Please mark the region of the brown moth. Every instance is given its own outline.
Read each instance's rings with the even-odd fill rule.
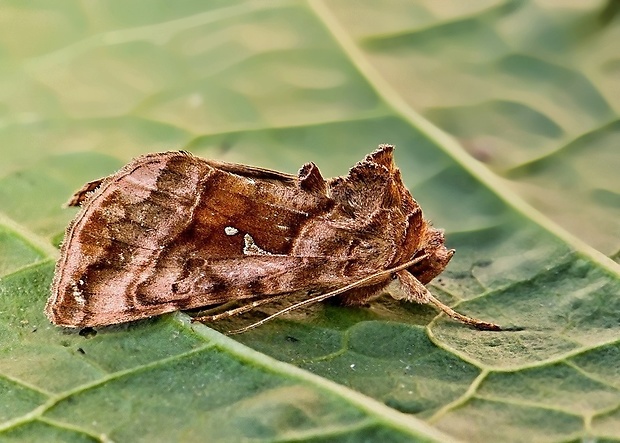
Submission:
[[[403,184],[393,160],[393,146],[383,145],[351,168],[347,176],[324,180],[314,162],[303,165],[297,176],[261,168],[198,158],[186,152],[168,152],[139,156],[115,174],[87,184],[71,198],[69,205],[83,207],[67,229],[45,313],[54,324],[69,327],[92,327],[132,321],[177,310],[186,310],[237,301],[241,306],[216,315],[197,317],[202,322],[238,314],[294,293],[317,294],[262,321],[298,307],[332,297],[349,306],[363,305],[388,289],[395,299],[421,303],[432,303],[453,318],[482,329],[499,330],[497,325],[463,316],[433,297],[424,285],[442,272],[455,252],[445,248],[443,231],[433,228],[424,218],[420,207]]]

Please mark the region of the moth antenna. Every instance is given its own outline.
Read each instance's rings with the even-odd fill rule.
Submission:
[[[271,315],[259,321],[245,327],[233,330],[227,332],[228,335],[234,335],[243,333],[249,330],[262,325],[271,320],[284,314],[292,311],[301,307],[317,303],[355,288],[369,283],[378,278],[407,268],[427,258],[428,254],[424,254],[396,267],[381,271],[352,283],[330,292],[313,297],[294,304]],[[440,303],[437,299],[436,301]]]
[[[252,310],[261,305],[276,301],[289,296],[289,294],[279,294],[262,299],[259,299],[236,308],[228,309],[222,312],[216,314],[195,316],[191,320],[192,323],[197,322],[213,322],[224,318],[228,318],[239,315]]]

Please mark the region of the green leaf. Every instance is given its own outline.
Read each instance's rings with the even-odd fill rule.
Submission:
[[[620,29],[613,4],[561,1],[371,2],[197,2],[50,2],[4,1],[0,30],[0,345],[0,441],[17,441],[620,441],[620,189],[618,185],[618,60],[615,42]],[[326,304],[298,311],[236,337],[217,333],[260,319],[270,308],[209,326],[191,324],[183,312],[97,330],[97,334],[56,328],[43,315],[61,235],[75,211],[61,206],[82,183],[110,174],[137,154],[183,148],[202,156],[295,172],[307,160],[317,163],[325,176],[340,175],[380,143],[392,143],[406,184],[435,225],[446,229],[448,245],[458,251],[447,270],[429,286],[439,298],[464,313],[501,324],[505,332],[475,331],[439,315],[433,308],[381,299],[364,308],[344,308]]]

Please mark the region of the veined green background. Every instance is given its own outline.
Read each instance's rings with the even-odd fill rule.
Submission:
[[[239,1],[1,0],[0,13],[0,441],[259,441],[492,441],[525,442],[620,441],[620,119],[619,1],[566,0],[284,1]],[[314,307],[231,339],[203,325],[191,325],[182,313],[100,330],[92,337],[52,326],[42,314],[64,228],[76,211],[60,207],[82,183],[111,173],[134,156],[155,151],[186,149],[201,156],[295,172],[303,162],[315,161],[325,176],[341,175],[381,142],[397,145],[396,159],[407,185],[435,225],[446,229],[447,243],[458,251],[446,272],[430,285],[435,295],[463,312],[511,328],[501,333],[475,331],[437,315],[433,308],[380,300],[366,308]]]

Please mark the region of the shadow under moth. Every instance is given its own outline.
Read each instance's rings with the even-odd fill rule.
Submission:
[[[297,176],[257,167],[202,159],[185,152],[156,153],[138,157],[111,176],[87,183],[67,204],[82,208],[67,228],[45,312],[54,324],[67,327],[93,327],[132,321],[173,311],[210,307],[236,301],[238,306],[216,314],[194,317],[198,321],[213,321],[248,311],[260,305],[302,293],[306,298],[252,325],[233,332],[242,332],[285,312],[333,297],[346,306],[360,306],[387,291],[397,300],[432,304],[451,317],[482,330],[499,330],[499,326],[459,314],[433,296],[424,285],[442,272],[455,252],[444,247],[444,234],[424,220],[421,208],[404,185],[393,160],[393,146],[383,145],[349,170],[348,176],[324,179],[314,163],[303,164]]]

